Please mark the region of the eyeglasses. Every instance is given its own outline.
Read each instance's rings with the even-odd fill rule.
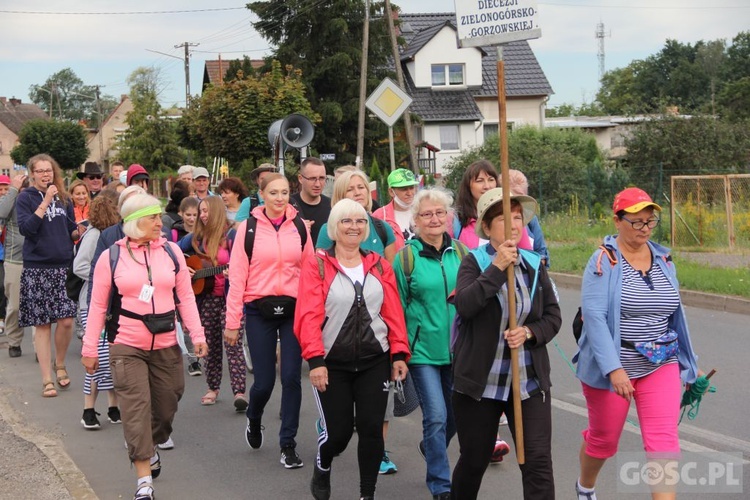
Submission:
[[[52,174],[54,170],[50,169],[46,169],[42,170],[41,169],[39,170],[35,170],[34,173],[41,174]]]
[[[621,219],[631,224],[632,228],[635,230],[641,230],[645,227],[652,229],[656,227],[660,222],[659,218],[650,219],[646,221],[632,221],[623,216]]]
[[[359,227],[363,227],[367,225],[369,221],[367,220],[369,219],[357,219],[345,218],[340,220],[340,222],[344,227],[348,227],[350,228],[354,226],[355,225]]]
[[[447,211],[445,210],[438,210],[434,212],[423,212],[418,214],[419,217],[424,221],[429,221],[435,216],[439,217],[438,218],[438,219],[442,219],[446,217],[447,215]]]
[[[99,174],[89,174],[91,175],[86,175],[85,177],[90,180],[96,179],[97,180],[102,179],[103,175]]]
[[[314,177],[307,177],[301,174],[299,174],[302,178],[314,184],[315,183],[325,183],[325,182],[327,178],[326,176]]]

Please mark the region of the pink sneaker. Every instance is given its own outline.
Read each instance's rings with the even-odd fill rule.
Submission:
[[[510,448],[508,444],[503,440],[497,440],[490,460],[490,464],[498,464],[502,462],[505,455],[506,455],[510,452]]]

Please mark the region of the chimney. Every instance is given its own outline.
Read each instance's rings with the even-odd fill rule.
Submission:
[[[121,94],[121,101],[119,102],[122,102],[126,100],[127,98],[128,100],[128,95],[126,94]]]

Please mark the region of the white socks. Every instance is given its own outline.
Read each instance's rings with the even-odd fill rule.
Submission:
[[[137,489],[136,495],[142,494],[146,494],[153,493],[153,489],[152,484],[153,480],[151,475],[145,476],[138,479],[137,484]]]
[[[586,488],[581,485],[579,479],[576,484],[576,491],[578,500],[597,500],[594,488]]]

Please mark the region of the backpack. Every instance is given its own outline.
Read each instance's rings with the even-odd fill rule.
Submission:
[[[318,255],[316,255],[317,262],[318,266],[318,270],[321,280],[325,283],[325,268],[323,259]],[[382,277],[383,274],[383,268],[381,262],[382,257],[377,260],[374,266],[376,268]]]
[[[595,271],[595,275],[602,276],[601,266],[602,258],[606,255],[612,268],[618,263],[613,249],[600,244],[601,252],[597,260],[597,271]],[[582,309],[579,307],[572,323],[572,331],[577,344],[578,343],[582,333],[583,322]]]
[[[119,327],[119,317],[125,310],[122,309],[122,297],[117,288],[114,277],[116,267],[119,260],[120,247],[116,243],[109,247],[109,261],[111,272],[111,287],[105,319],[105,329],[109,343],[114,343]],[[168,242],[164,247],[174,264],[174,271],[176,276],[180,269],[180,265],[176,255]],[[174,287],[173,292],[175,305],[180,303]],[[130,318],[134,313],[124,314]]]
[[[251,262],[257,225],[257,220],[251,213],[247,220],[247,230],[244,247],[249,263]],[[301,242],[301,247],[303,251],[307,241],[308,235],[307,229],[302,219],[298,213],[292,220],[299,233]]]
[[[388,240],[387,235],[387,231],[385,227],[386,222],[378,218],[371,215],[371,219],[376,232],[384,248],[387,246],[387,242]]]
[[[79,300],[82,287],[85,281],[73,272],[74,264],[74,259],[77,254],[81,244],[82,239],[81,237],[74,247],[73,257],[67,270],[66,275],[65,287],[68,298],[77,303]]]
[[[406,304],[409,305],[411,301],[411,288],[412,274],[414,267],[414,250],[412,245],[407,244],[403,249],[399,251],[397,257],[399,260],[406,279],[407,291]],[[457,253],[461,262],[470,252],[467,246],[456,239],[452,239],[451,245],[455,252]]]

